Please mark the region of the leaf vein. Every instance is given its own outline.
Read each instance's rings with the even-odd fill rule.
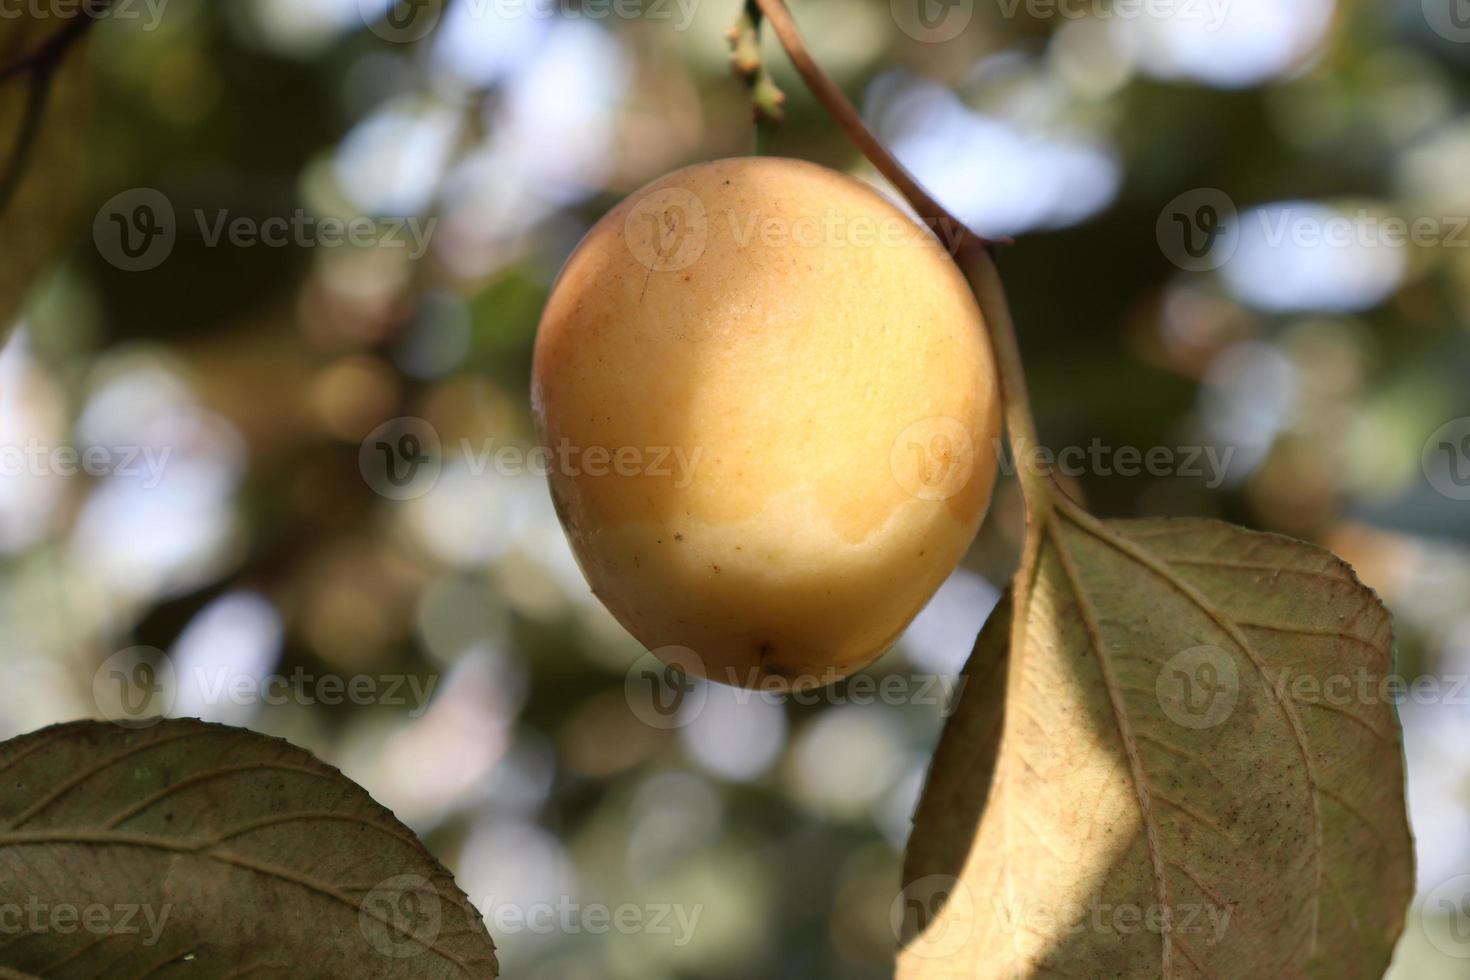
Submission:
[[[1131,772],[1160,905],[1169,907],[1169,892],[1160,841],[1152,807],[1152,792],[1142,765],[1136,740],[1112,669],[1096,618],[1096,613],[1082,586],[1073,558],[1055,522],[1048,521],[1047,529],[1077,605],[1100,671]],[[1162,973],[1168,977],[1170,970],[1172,937],[1166,932],[1161,935]]]

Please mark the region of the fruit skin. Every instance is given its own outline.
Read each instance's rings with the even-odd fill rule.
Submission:
[[[544,310],[534,352],[532,397],[558,513],[591,589],[630,633],[660,656],[724,683],[775,690],[829,683],[869,664],[892,644],[965,554],[987,509],[994,483],[1000,422],[997,382],[980,312],[966,281],[941,243],[871,188],[837,172],[793,159],[742,158],[704,163],[672,173],[629,197],[596,224],[565,264]],[[610,464],[579,466],[589,446],[625,456],[620,474]]]

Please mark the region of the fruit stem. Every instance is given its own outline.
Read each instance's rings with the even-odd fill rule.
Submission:
[[[731,48],[730,62],[733,72],[750,88],[756,136],[756,155],[763,155],[775,130],[785,118],[785,95],[767,72],[760,55],[760,29],[762,21],[762,12],[755,0],[746,0],[742,15],[726,36]]]
[[[790,60],[810,91],[873,165],[897,189],[921,219],[944,237],[956,235],[953,258],[966,276],[983,315],[1000,381],[1007,429],[1026,508],[1028,531],[1037,533],[1053,507],[1052,486],[1045,475],[1031,463],[1039,443],[1013,318],[990,241],[978,236],[931,196],[879,140],[836,84],[814,60],[784,0],[751,0],[771,25]]]

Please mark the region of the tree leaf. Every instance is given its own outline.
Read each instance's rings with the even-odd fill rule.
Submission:
[[[228,727],[174,719],[135,730],[96,721],[55,726],[0,745],[0,977],[84,978],[161,976],[222,977],[486,978],[498,975],[493,946],[477,914],[448,873],[394,817],[338,771],[286,742]]]
[[[85,181],[85,135],[90,117],[91,78],[80,42],[68,46],[63,60],[43,84],[37,72],[28,70],[0,80],[0,345],[4,342],[34,280],[74,231],[74,219]],[[30,14],[0,18],[0,69],[20,64],[73,25],[74,18]],[[11,186],[4,184],[7,177],[15,178]]]
[[[904,882],[912,882],[927,878],[953,876],[954,869],[962,865],[970,847],[970,838],[988,799],[1003,730],[1010,626],[1012,618],[1011,598],[1008,592],[989,616],[961,676],[961,699],[930,762],[930,772],[963,775],[946,785],[945,791],[925,792],[914,815],[914,825],[925,830],[912,836],[905,854]],[[905,923],[912,929],[918,923],[910,917]]]
[[[899,980],[990,977],[1379,977],[1386,967],[1412,892],[1412,855],[1405,810],[1400,730],[1392,691],[1383,684],[1393,660],[1391,626],[1386,610],[1344,563],[1324,550],[1282,537],[1200,520],[1100,522],[1061,499],[1041,523],[1015,629],[1003,608],[983,632],[975,656],[989,673],[1006,673],[999,653],[1009,632],[1012,655],[1003,710],[992,692],[970,684],[944,734],[918,810],[905,872],[905,909],[918,911],[899,958]],[[1001,716],[998,746],[989,735]]]

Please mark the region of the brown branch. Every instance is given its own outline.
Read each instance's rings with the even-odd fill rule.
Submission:
[[[989,242],[969,230],[922,187],[867,127],[859,113],[811,56],[784,0],[754,0],[771,24],[790,59],[811,91],[861,150],[867,159],[897,188],[921,219],[951,235],[961,234],[953,256],[971,286],[984,319],[1000,381],[1006,424],[1025,505],[1026,530],[1020,562],[1012,580],[1013,605],[1010,643],[1012,651],[1022,651],[1029,618],[1032,584],[1040,559],[1042,535],[1056,507],[1053,482],[1032,464],[1039,443],[1013,318]]]
[[[944,224],[962,236],[960,248],[983,247],[989,243],[973,233],[931,196],[888,150],[868,127],[859,113],[835,83],[813,59],[784,0],[755,0],[772,27],[796,70],[816,99],[847,133],[864,155],[925,220]]]
[[[944,236],[959,235],[953,256],[970,283],[985,320],[998,372],[1005,408],[1006,423],[1027,508],[1028,524],[1038,525],[1050,511],[1052,485],[1031,463],[1031,456],[1039,445],[1016,333],[1006,294],[991,249],[992,243],[972,231],[928,193],[867,126],[859,112],[813,58],[784,0],[754,0],[775,32],[790,60],[818,102],[825,108],[878,171],[894,185],[922,220]]]
[[[15,146],[0,175],[0,217],[5,213],[24,175],[32,150],[38,140],[45,109],[50,93],[51,72],[35,74],[29,81],[27,97],[20,128]]]
[[[38,74],[51,72],[63,61],[67,53],[89,30],[95,21],[105,14],[110,6],[112,0],[96,0],[95,10],[76,16],[61,29],[56,31],[34,50],[0,68],[0,83],[25,74]]]
[[[0,84],[24,78],[28,84],[26,101],[15,143],[0,175],[0,217],[7,211],[24,176],[39,138],[54,76],[71,50],[87,33],[95,21],[107,12],[112,0],[97,0],[94,6],[53,33],[35,49],[0,68]]]

